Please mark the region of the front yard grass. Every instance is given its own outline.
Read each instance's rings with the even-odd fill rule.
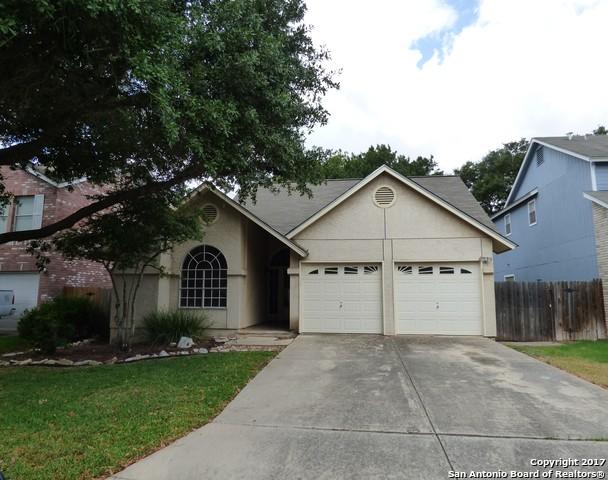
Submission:
[[[29,348],[27,342],[18,336],[14,335],[0,335],[0,354],[21,351]]]
[[[530,346],[514,344],[509,344],[509,346],[521,352],[528,354],[548,363],[606,388],[608,388],[608,340],[600,340],[598,341],[579,341],[553,346]]]
[[[0,369],[0,469],[10,480],[89,479],[114,473],[133,461],[152,452],[211,420],[275,354],[275,352],[232,352],[104,366],[61,369],[57,368],[28,367]]]

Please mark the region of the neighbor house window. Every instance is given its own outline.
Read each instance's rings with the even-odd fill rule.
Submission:
[[[215,247],[208,245],[202,245],[189,252],[183,263],[182,269],[180,295],[180,307],[187,308],[225,308],[227,295],[227,263],[223,254]]]
[[[514,282],[515,280],[515,276],[512,274],[508,275],[506,275],[504,276],[504,280],[507,282]]]
[[[531,226],[536,224],[537,222],[536,203],[535,199],[534,199],[529,202],[528,203],[528,207],[529,225]]]
[[[511,218],[510,214],[506,214],[504,219],[505,225],[505,233],[506,235],[510,235],[512,231],[511,222]]]
[[[4,206],[0,206],[0,233],[4,233],[8,231],[8,218],[9,206],[8,204]]]
[[[15,209],[14,230],[17,231],[29,230],[33,228],[34,208],[34,196],[18,196],[15,200]]]

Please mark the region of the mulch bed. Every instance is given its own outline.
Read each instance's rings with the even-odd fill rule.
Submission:
[[[89,343],[81,343],[76,345],[58,349],[54,354],[46,354],[35,351],[24,352],[18,355],[8,357],[0,356],[0,360],[24,360],[30,358],[34,361],[39,361],[45,359],[53,360],[66,359],[75,362],[86,360],[91,360],[101,362],[106,362],[114,359],[121,361],[139,355],[157,354],[164,350],[166,352],[170,354],[173,352],[189,352],[194,349],[202,348],[211,349],[223,345],[217,343],[212,339],[197,342],[191,349],[179,349],[175,346],[144,344],[135,344],[127,351],[122,350],[113,345],[93,342]]]

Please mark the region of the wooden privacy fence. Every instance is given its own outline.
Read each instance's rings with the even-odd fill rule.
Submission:
[[[508,341],[558,341],[606,338],[606,323],[601,279],[585,282],[499,282],[495,284],[497,323],[497,339]]]
[[[66,296],[73,296],[86,297],[100,306],[107,315],[108,319],[110,317],[111,303],[111,297],[112,291],[108,288],[80,287],[75,287],[65,286],[62,293]]]

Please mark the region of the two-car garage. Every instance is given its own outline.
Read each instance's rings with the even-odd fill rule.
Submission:
[[[472,262],[442,263],[425,264],[395,263],[392,277],[394,306],[395,332],[401,334],[483,335],[479,263]],[[301,270],[301,319],[300,328],[301,332],[320,333],[383,333],[383,298],[388,297],[382,293],[384,286],[381,264],[305,264]]]

